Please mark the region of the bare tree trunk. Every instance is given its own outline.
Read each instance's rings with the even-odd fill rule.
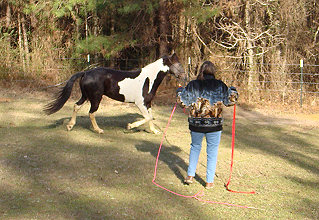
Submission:
[[[247,53],[248,53],[247,57],[247,61],[248,79],[248,83],[249,97],[250,99],[253,98],[254,89],[256,88],[256,81],[257,81],[255,64],[254,63],[254,55],[252,43],[250,39],[247,39],[246,45],[247,47]]]
[[[29,15],[30,21],[30,26],[35,29],[37,29],[37,27],[39,23],[37,16],[35,12],[31,12]],[[37,4],[36,1],[37,0],[30,0],[30,5]]]
[[[255,98],[254,97],[256,89],[256,85],[257,77],[256,67],[254,61],[253,41],[251,38],[252,35],[250,30],[251,26],[250,21],[250,0],[246,0],[244,1],[245,5],[244,14],[245,27],[247,35],[246,38],[247,58],[248,81],[249,101],[250,101]]]
[[[186,72],[187,70],[188,77],[190,77],[190,68],[189,70],[190,64],[188,64],[189,58],[190,56],[187,49],[188,48],[187,43],[188,45],[188,34],[189,32],[188,21],[187,17],[182,13],[186,10],[181,11],[181,15],[178,22],[179,24],[177,32],[178,33],[176,42],[177,42],[181,45],[182,45],[180,53],[181,58],[180,61],[183,61],[184,59],[184,65]]]
[[[6,27],[9,28],[11,24],[11,9],[9,3],[7,4],[6,17]]]
[[[26,16],[22,15],[21,23],[22,27],[23,38],[24,46],[24,50],[26,65],[27,68],[29,68],[30,60],[29,46],[28,41],[27,32],[25,22],[25,17]]]
[[[96,38],[98,36],[99,28],[99,20],[97,12],[97,7],[96,7],[93,13],[93,34]],[[92,55],[92,56],[94,60],[94,62],[96,62],[96,58],[99,57],[95,54]]]
[[[185,45],[187,40],[186,29],[187,25],[186,22],[186,18],[183,14],[182,12],[181,15],[179,18],[179,30],[178,41],[182,46],[183,44],[183,49],[187,48],[186,47],[186,45]]]
[[[75,7],[75,13],[71,13],[72,18],[75,23],[76,35],[76,40],[79,40],[80,36],[80,26],[78,17],[79,11],[78,7]]]
[[[162,56],[166,54],[168,54],[168,40],[167,36],[168,36],[169,27],[166,10],[167,10],[166,5],[166,0],[160,0],[159,3],[160,7],[159,8],[159,22],[160,20],[159,29],[159,33],[160,37],[159,42],[159,55]]]
[[[20,56],[20,62],[22,62],[23,71],[25,72],[26,69],[25,62],[24,54],[23,43],[22,31],[21,24],[21,16],[19,12],[18,15],[18,41]]]
[[[168,38],[169,26],[167,14],[167,10],[166,6],[167,2],[166,0],[159,0],[159,45],[158,52],[159,57],[160,57],[169,53],[168,44]],[[171,78],[169,77],[165,77],[162,84],[166,87],[169,83]]]
[[[115,12],[110,12],[109,16],[108,17],[110,21],[109,20],[110,24],[110,34],[111,36],[115,34],[115,20],[113,14]],[[109,63],[110,67],[116,68],[116,63],[114,58],[110,57],[109,59]]]
[[[98,36],[98,28],[99,30],[98,25],[98,20],[97,9],[95,9],[93,13],[93,24],[94,22],[93,30],[93,34],[94,36]]]
[[[88,18],[88,14],[86,9],[85,12],[85,35],[86,45],[87,61],[88,65],[90,62],[90,55],[88,49],[88,41],[89,31]]]

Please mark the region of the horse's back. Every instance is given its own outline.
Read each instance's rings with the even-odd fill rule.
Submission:
[[[125,101],[124,94],[120,94],[120,89],[119,82],[128,79],[134,79],[140,74],[140,70],[131,71],[127,71],[115,70],[110,68],[102,67],[97,68],[86,71],[81,80],[80,84],[82,91],[93,96],[94,94],[105,95],[109,97],[118,101]]]
[[[105,67],[100,67],[96,68],[86,71],[84,77],[92,79],[101,80],[106,80],[108,79],[113,80],[118,82],[123,80],[127,78],[135,78],[139,75],[141,71],[140,69],[131,71],[127,71],[117,70]]]

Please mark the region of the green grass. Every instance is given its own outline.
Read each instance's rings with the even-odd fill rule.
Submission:
[[[90,122],[87,116],[88,104],[79,112],[78,123],[71,132],[66,131],[64,123],[71,115],[73,102],[69,101],[64,108],[54,115],[46,116],[40,111],[49,99],[34,95],[26,98],[9,97],[9,102],[0,102],[0,219],[7,219],[319,219],[319,146],[318,142],[319,130],[318,126],[301,126],[295,123],[275,123],[266,117],[244,117],[243,110],[238,108],[234,168],[230,189],[244,191],[256,190],[257,194],[253,195],[237,194],[226,191],[224,185],[229,175],[231,147],[231,109],[227,109],[224,129],[221,142],[214,190],[205,190],[202,199],[253,207],[257,209],[248,209],[215,204],[202,203],[194,199],[178,197],[163,190],[152,184],[155,160],[162,135],[154,135],[144,131],[126,132],[126,124],[141,117],[134,105],[115,102],[108,104],[109,100],[104,100],[97,114],[97,121],[105,133],[101,135],[94,133],[90,127]],[[197,180],[193,185],[185,186],[182,182],[187,170],[190,138],[186,117],[179,108],[174,116],[161,152],[156,182],[178,193],[192,195],[203,189],[206,167],[205,147],[203,148],[198,167]],[[154,106],[153,110],[157,126],[164,131],[172,106]]]

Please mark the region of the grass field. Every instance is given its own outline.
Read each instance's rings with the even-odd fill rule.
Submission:
[[[193,195],[202,189],[204,194],[201,199],[252,207],[256,209],[251,209],[199,202],[192,198],[182,198],[167,192],[152,184],[156,156],[162,135],[154,135],[142,130],[126,131],[126,124],[140,118],[137,108],[130,104],[123,104],[105,99],[97,114],[97,121],[105,133],[100,135],[92,131],[87,113],[89,108],[88,104],[80,110],[77,124],[71,132],[67,132],[64,124],[72,113],[73,101],[69,101],[62,110],[51,116],[44,115],[41,110],[51,97],[42,95],[27,94],[26,98],[20,98],[14,94],[6,95],[2,93],[0,100],[0,219],[319,219],[319,136],[318,115],[311,115],[310,119],[274,118],[255,111],[248,111],[238,107],[237,112],[234,169],[230,189],[246,191],[256,190],[256,195],[237,194],[226,191],[224,185],[228,179],[230,166],[232,107],[225,111],[225,124],[220,147],[214,189],[204,190],[206,156],[203,148],[198,168],[196,182],[189,186],[183,185],[183,179],[186,174],[188,160],[190,137],[187,124],[187,117],[180,108],[175,113],[167,134],[160,157],[156,182],[169,189],[185,195]],[[153,106],[155,122],[160,129],[164,130],[173,106]]]

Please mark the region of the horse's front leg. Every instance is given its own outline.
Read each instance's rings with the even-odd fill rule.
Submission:
[[[162,133],[160,131],[155,128],[153,121],[152,111],[150,107],[148,110],[150,117],[151,115],[151,120],[149,121],[149,125],[151,132],[154,132],[152,133],[157,134]]]
[[[144,119],[137,121],[133,123],[129,123],[127,126],[127,129],[132,129],[140,126],[148,122],[149,122],[149,124],[151,132],[155,133],[156,134],[160,133],[160,131],[156,130],[152,121],[153,118],[151,112],[151,108],[147,109],[145,105],[142,104],[140,105],[137,104],[137,106],[140,110],[144,118]]]

